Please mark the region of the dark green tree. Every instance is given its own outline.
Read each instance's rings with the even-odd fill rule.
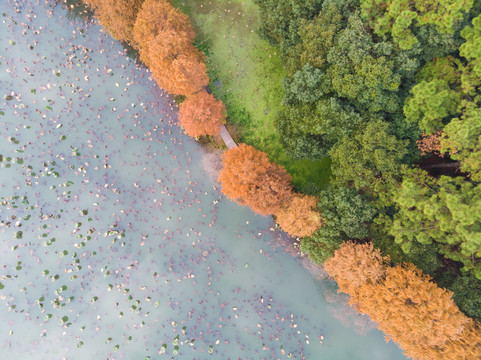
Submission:
[[[306,237],[302,238],[300,248],[301,252],[308,255],[310,260],[316,264],[320,264],[325,262],[328,259],[333,256],[335,251],[339,248],[344,241],[338,237],[330,237],[318,236],[317,231],[310,237]]]
[[[276,125],[280,135],[280,140],[287,154],[293,159],[306,159],[317,160],[327,156],[327,152],[326,148],[329,148],[330,144],[326,144],[322,136],[309,130],[309,125],[315,125],[315,108],[310,105],[300,105],[296,106],[289,106],[283,107],[277,115],[276,121]]]
[[[382,253],[386,255],[389,254],[391,262],[395,265],[405,263],[413,263],[425,273],[434,277],[437,271],[442,265],[439,254],[439,247],[436,243],[428,244],[421,244],[417,242],[412,243],[412,246],[409,253],[405,253],[402,249],[400,245],[395,242],[393,238],[387,234],[391,221],[387,221],[386,223],[382,224],[383,228],[371,225],[371,239],[375,246],[377,248],[381,249]],[[379,218],[373,221],[378,222]]]
[[[370,236],[369,225],[371,221],[376,215],[377,211],[366,198],[353,189],[330,186],[327,190],[323,191],[319,194],[318,208],[322,215],[325,224],[313,233],[311,237],[303,238],[301,244],[301,250],[309,255],[309,256],[315,263],[323,262],[333,255],[334,251],[339,247],[341,243],[347,240],[364,239]]]
[[[307,63],[301,70],[296,72],[292,78],[286,77],[283,81],[284,95],[283,104],[288,105],[295,105],[301,103],[313,103],[320,99],[324,95],[332,91],[329,77],[319,69]]]
[[[327,71],[331,78],[332,86],[339,97],[347,99],[359,109],[372,113],[383,111],[389,113],[393,113],[399,110],[400,100],[397,94],[401,79],[401,75],[397,73],[394,61],[388,57],[392,52],[392,46],[386,43],[374,43],[364,24],[355,12],[350,17],[346,28],[340,31],[336,37],[334,43],[328,54],[327,59],[330,65]]]
[[[465,276],[458,276],[455,280],[449,289],[454,292],[453,298],[456,303],[459,307],[467,316],[474,317],[481,319],[481,281],[473,277]]]
[[[349,136],[362,122],[362,118],[351,106],[343,104],[342,101],[335,97],[331,97],[326,99],[319,99],[316,105],[302,104],[295,106],[287,106],[282,109],[277,118],[277,126],[278,130],[281,135],[281,141],[288,154],[293,158],[298,159],[306,158],[314,160],[320,159],[326,156],[331,147],[346,136]]]
[[[392,184],[396,184],[401,172],[401,167],[404,157],[407,152],[407,141],[400,141],[393,135],[389,127],[389,124],[381,120],[377,119],[364,124],[353,136],[346,137],[335,145],[333,147],[329,153],[332,160],[332,172],[335,178],[335,183],[345,186],[352,186],[357,189],[367,193],[374,197],[386,194],[387,190]]]
[[[311,20],[302,19],[298,30],[299,40],[294,51],[286,62],[288,71],[292,73],[300,69],[308,63],[315,67],[320,68],[326,65],[327,57],[328,52],[334,44],[334,39],[340,29],[346,27],[347,19],[351,13],[350,8],[356,5],[357,1],[347,0],[327,0],[323,2],[322,10]]]
[[[443,57],[450,54],[456,53],[462,42],[462,39],[459,33],[466,21],[464,21],[457,23],[456,30],[452,33],[440,33],[434,25],[427,25],[413,28],[413,33],[419,42],[412,47],[412,48],[406,51],[411,56],[416,56],[423,63],[428,62],[434,59]]]
[[[450,88],[456,91],[461,91],[461,78],[460,74],[463,68],[463,66],[460,60],[451,55],[435,58],[425,64],[417,73],[415,78],[416,83],[429,82],[435,80],[441,80],[446,81]]]
[[[291,53],[296,44],[299,40],[298,30],[302,19],[310,19],[317,15],[321,9],[323,0],[255,0],[256,4],[260,6],[259,17],[259,35],[264,38],[274,45],[279,46],[282,55],[286,57],[287,54]]]

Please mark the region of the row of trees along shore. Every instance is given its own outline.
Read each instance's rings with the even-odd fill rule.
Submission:
[[[116,39],[126,43],[139,51],[141,61],[150,69],[153,78],[161,88],[172,94],[184,96],[185,100],[180,104],[179,115],[179,122],[189,136],[194,137],[205,135],[220,135],[220,126],[225,123],[226,114],[225,105],[206,90],[209,80],[203,54],[193,45],[195,33],[188,17],[170,4],[168,0],[123,0],[119,1],[107,0],[85,0],[84,2],[94,10],[101,24],[105,26]]]
[[[225,123],[226,111],[224,104],[207,91],[209,80],[203,54],[194,45],[195,33],[188,17],[166,0],[124,0],[120,1],[104,0],[84,0],[94,10],[101,24],[109,30],[113,37],[128,44],[139,51],[140,59],[150,70],[153,78],[159,86],[172,94],[185,96],[179,107],[178,118],[187,135],[194,137],[219,135],[221,126]],[[249,206],[254,212],[264,215],[275,214],[280,225],[285,231],[294,236],[305,236],[312,235],[322,222],[320,213],[315,210],[317,201],[315,196],[293,193],[291,183],[291,178],[281,166],[270,163],[266,154],[250,146],[243,144],[237,148],[227,151],[223,158],[224,167],[219,177],[223,193],[229,198],[245,206]]]
[[[477,0],[431,1],[427,0],[254,0],[260,7],[259,34],[278,49],[288,75],[283,81],[284,95],[276,123],[284,148],[294,159],[319,160],[329,156],[333,175],[328,188],[305,188],[306,192],[319,197],[318,206],[325,224],[301,242],[301,248],[314,262],[321,263],[339,283],[341,290],[350,294],[352,303],[376,320],[380,328],[414,359],[481,359],[481,343],[478,336],[481,311],[481,110],[481,2]],[[349,240],[358,245],[372,243],[390,265],[376,281],[369,279],[360,296],[342,284],[342,277],[331,269],[345,266],[342,250]],[[410,279],[416,279],[418,289],[433,294],[439,289],[460,308],[448,307],[453,313],[460,310],[473,319],[473,327],[452,327],[440,301],[423,302],[421,292],[410,290]],[[358,251],[353,251],[355,266],[347,267],[347,282],[354,281],[365,260]],[[384,301],[388,289],[392,289],[391,300],[397,297],[399,301]],[[437,335],[431,338],[420,335],[431,330]],[[461,340],[459,347],[442,339]]]
[[[326,271],[337,281],[340,291],[350,294],[352,305],[376,321],[388,340],[394,340],[412,359],[481,359],[481,330],[476,318],[481,314],[481,235],[481,176],[481,114],[478,91],[481,77],[481,30],[480,3],[472,0],[433,1],[429,0],[396,0],[388,3],[378,0],[256,0],[260,8],[260,34],[279,48],[289,76],[283,82],[285,93],[277,124],[285,148],[295,159],[320,159],[328,155],[332,160],[333,179],[326,189],[303,189],[306,194],[294,193],[287,170],[269,161],[265,153],[245,144],[224,152],[219,181],[226,196],[262,215],[274,214],[282,229],[294,236],[302,237],[301,249],[316,263],[325,262]],[[208,76],[203,54],[193,45],[195,34],[188,17],[165,0],[84,0],[114,37],[138,49],[141,59],[161,88],[185,98],[179,108],[179,122],[189,136],[218,135],[227,115],[224,105],[207,92]],[[454,304],[452,291],[439,287],[425,271],[456,291],[454,298],[469,318]],[[461,172],[438,174],[431,169],[460,168]],[[433,161],[425,163],[419,154],[428,154]]]

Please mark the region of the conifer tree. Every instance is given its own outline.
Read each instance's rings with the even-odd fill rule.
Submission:
[[[320,213],[316,211],[317,203],[317,198],[314,196],[299,194],[294,194],[289,201],[284,204],[276,214],[276,221],[284,231],[293,236],[297,236],[301,237],[310,236],[322,225],[322,219]]]
[[[226,110],[224,104],[220,101],[214,98],[213,95],[203,91],[188,97],[181,103],[178,117],[181,125],[189,136],[194,137],[198,137],[204,135],[219,135],[221,126],[225,123]]]
[[[156,67],[156,62],[161,62],[160,68],[166,70],[164,66],[175,59],[178,55],[183,54],[191,48],[195,35],[195,33],[187,16],[172,6],[168,0],[146,0],[138,14],[134,27],[134,39],[136,47],[139,49],[141,59],[147,67]]]
[[[372,243],[360,244],[349,242],[343,244],[336,252],[334,256],[325,263],[325,269],[337,282],[341,291],[348,293],[351,297],[350,301],[360,312],[368,315],[378,324],[378,328],[386,334],[387,341],[393,340],[405,351],[407,356],[417,360],[440,360],[477,359],[481,357],[481,331],[478,323],[465,316],[454,303],[451,292],[436,285],[429,276],[424,274],[412,264],[403,264],[392,267],[387,264],[388,258],[383,258],[379,250],[373,248]]]
[[[95,10],[96,15],[99,19],[101,25],[105,26],[110,32],[114,38],[120,41],[126,42],[133,46],[133,29],[137,15],[144,1],[145,0],[84,0],[91,8]]]
[[[219,181],[222,187],[221,190],[228,198],[235,201],[244,206],[248,206],[255,212],[265,216],[277,213],[280,208],[292,195],[292,189],[290,183],[291,178],[285,169],[279,165],[271,163],[265,153],[245,144],[242,144],[238,147],[230,149],[223,154],[223,168],[219,175]]]

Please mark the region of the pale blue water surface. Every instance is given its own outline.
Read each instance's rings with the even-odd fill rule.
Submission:
[[[276,245],[279,234],[270,218],[258,216],[223,197],[211,169],[206,168],[206,153],[199,145],[183,134],[175,124],[175,103],[150,80],[148,71],[126,56],[123,48],[95,23],[70,19],[65,9],[51,1],[38,0],[13,2],[2,0],[0,36],[0,152],[1,156],[0,219],[0,351],[2,360],[19,359],[278,359],[394,360],[405,358],[394,343],[385,344],[384,337],[367,320],[355,314],[329,280],[316,280],[303,264]]]

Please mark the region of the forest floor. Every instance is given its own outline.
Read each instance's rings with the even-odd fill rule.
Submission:
[[[280,142],[280,137],[275,126],[276,113],[280,109],[283,92],[281,81],[286,75],[277,50],[259,37],[256,32],[258,25],[258,9],[253,0],[190,0],[172,0],[173,4],[189,15],[194,25],[200,47],[208,55],[207,64],[211,73],[211,91],[226,104],[228,111],[228,123],[240,128],[240,140],[267,153],[272,161],[284,166],[292,176],[294,185],[300,191],[310,184],[322,187],[329,181],[330,165],[328,158],[322,161],[293,160],[288,157]]]

